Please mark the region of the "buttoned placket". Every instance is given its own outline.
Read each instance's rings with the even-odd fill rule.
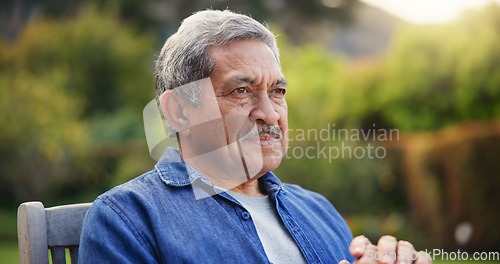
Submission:
[[[267,260],[268,258],[258,235],[257,230],[249,212],[234,198],[225,192],[217,194],[229,201],[233,206],[236,215],[240,220],[242,227],[252,243],[253,243],[255,247],[259,248],[259,251],[264,255]]]
[[[308,263],[322,263],[319,257],[313,249],[311,244],[307,238],[305,234],[301,229],[296,223],[292,216],[285,211],[281,206],[282,202],[281,196],[286,195],[286,190],[281,186],[279,186],[277,191],[274,193],[273,197],[278,214],[289,232],[296,242],[304,257]]]

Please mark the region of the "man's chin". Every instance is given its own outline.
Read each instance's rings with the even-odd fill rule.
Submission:
[[[268,149],[262,148],[262,153],[254,153],[254,155],[246,155],[244,158],[249,174],[250,178],[259,177],[270,171],[275,170],[280,164],[283,157],[282,152],[275,149]]]
[[[282,152],[278,153],[273,153],[273,155],[267,155],[263,153],[262,157],[263,161],[262,170],[260,171],[266,173],[268,172],[276,169],[280,164],[283,158]]]

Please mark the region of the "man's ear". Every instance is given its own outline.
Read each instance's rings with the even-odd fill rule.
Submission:
[[[175,131],[180,132],[188,128],[189,126],[189,121],[186,115],[184,101],[178,97],[176,93],[172,90],[167,90],[161,97],[161,106],[164,117],[168,120],[172,127]]]

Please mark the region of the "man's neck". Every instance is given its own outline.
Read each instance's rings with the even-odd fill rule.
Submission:
[[[267,195],[266,191],[260,186],[258,179],[266,173],[260,172],[249,180],[247,180],[249,176],[247,175],[242,181],[241,175],[238,177],[234,175],[234,171],[228,169],[224,166],[213,161],[204,159],[199,156],[194,156],[194,158],[186,159],[183,154],[184,154],[181,147],[180,154],[181,158],[192,167],[204,176],[209,181],[214,185],[227,190],[228,189],[246,196],[253,197],[263,197]]]
[[[263,197],[267,195],[259,183],[258,178],[255,178],[251,180],[242,184],[231,189],[230,190],[234,192],[239,193],[246,196],[253,197]]]

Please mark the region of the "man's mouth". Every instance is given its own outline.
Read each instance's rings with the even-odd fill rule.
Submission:
[[[265,134],[261,134],[260,136],[259,134],[260,145],[263,146],[270,146],[279,141],[281,137],[275,135]]]

